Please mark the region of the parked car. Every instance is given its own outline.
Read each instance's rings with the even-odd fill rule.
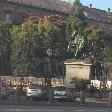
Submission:
[[[70,98],[70,94],[66,87],[55,87],[53,88],[54,94],[54,100],[61,101],[73,101],[71,97]]]
[[[0,84],[0,96],[1,100],[7,99],[10,95],[11,94],[10,87],[7,83],[6,85],[6,82],[1,81]]]
[[[47,96],[44,91],[43,87],[39,85],[35,84],[31,84],[27,89],[26,96],[28,101],[30,98],[35,100],[39,99],[40,100],[44,100],[48,99]]]

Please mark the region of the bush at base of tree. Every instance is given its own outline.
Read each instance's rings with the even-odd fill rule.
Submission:
[[[75,90],[79,91],[84,90],[85,90],[87,89],[87,85],[90,84],[90,80],[80,78],[74,77],[72,77],[71,80],[70,84],[74,84],[75,88]]]

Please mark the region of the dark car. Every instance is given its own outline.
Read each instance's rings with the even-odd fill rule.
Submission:
[[[72,101],[72,97],[71,99],[70,94],[66,87],[55,87],[53,88],[54,94],[54,100],[61,101]]]

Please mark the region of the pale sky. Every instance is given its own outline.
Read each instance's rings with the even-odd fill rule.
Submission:
[[[112,0],[80,0],[81,3],[86,6],[89,6],[89,4],[92,4],[92,7],[95,8],[103,10],[106,10],[107,12],[108,8],[110,8],[112,13]],[[76,0],[71,0],[73,2]],[[66,0],[64,1],[68,1],[70,0]]]

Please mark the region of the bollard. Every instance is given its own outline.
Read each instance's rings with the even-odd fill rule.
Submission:
[[[86,92],[82,91],[80,93],[80,105],[83,105],[85,102],[85,93]]]
[[[109,96],[109,106],[112,106],[112,91],[110,91]]]
[[[54,102],[54,93],[52,89],[50,89],[49,92],[49,103],[51,106]]]
[[[16,104],[20,103],[20,97],[19,90],[19,86],[17,86],[15,92],[15,102]]]

